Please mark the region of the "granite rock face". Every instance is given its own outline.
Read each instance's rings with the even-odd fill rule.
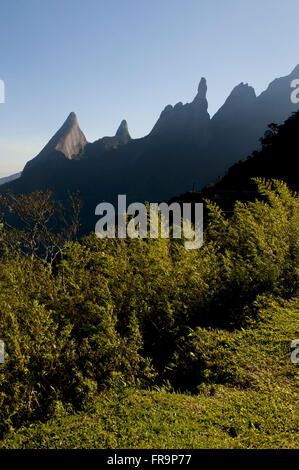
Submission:
[[[78,155],[83,152],[84,148],[87,143],[87,141],[84,135],[79,126],[78,120],[76,114],[73,112],[71,112],[66,120],[59,130],[54,135],[36,158],[36,160],[46,159],[51,156],[52,152],[61,152],[66,158],[71,160],[73,157]]]
[[[87,142],[86,138],[80,128],[76,114],[72,111],[66,120],[60,128],[36,157],[26,163],[18,182],[16,186],[22,188],[17,192],[28,192],[32,190],[49,188],[55,191],[57,183],[62,176],[66,182],[69,178],[67,167],[65,163],[70,162],[84,152]]]
[[[119,141],[123,144],[127,144],[131,139],[131,137],[129,133],[127,121],[123,119],[115,135],[115,137],[119,139]]]
[[[49,147],[53,146],[56,150],[61,152],[69,159],[79,154],[83,151],[85,146],[87,142],[85,137],[79,126],[78,120],[76,115],[73,111],[68,117],[64,124],[49,143]]]

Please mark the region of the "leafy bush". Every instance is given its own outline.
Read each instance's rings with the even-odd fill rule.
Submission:
[[[223,384],[244,389],[251,388],[257,390],[269,390],[279,389],[281,378],[295,375],[295,369],[290,360],[290,341],[299,335],[299,305],[297,297],[287,302],[271,297],[261,296],[254,302],[253,307],[256,312],[256,318],[252,319],[248,328],[231,332],[226,330],[199,327],[190,331],[188,335],[180,338],[177,349],[166,370],[165,376],[175,385],[184,390],[188,389],[194,391],[209,390],[212,394],[216,384]]]
[[[206,202],[209,213],[204,245],[198,250],[185,250],[182,242],[172,239],[156,239],[98,240],[93,234],[77,242],[47,230],[47,208],[43,225],[42,252],[50,257],[40,256],[40,240],[38,230],[31,237],[30,226],[23,227],[20,234],[22,244],[18,242],[18,228],[12,231],[4,224],[0,232],[1,251],[0,266],[0,336],[5,342],[7,354],[5,364],[0,367],[0,427],[2,431],[28,420],[45,417],[61,406],[79,409],[90,403],[93,396],[103,389],[155,383],[159,384],[169,376],[176,387],[194,390],[198,384],[216,382],[246,385],[249,379],[231,358],[235,354],[237,334],[233,331],[251,324],[257,316],[255,302],[260,295],[290,297],[296,293],[298,282],[298,198],[281,182],[256,180],[263,200],[237,204],[231,217],[227,218],[215,204]],[[26,210],[36,220],[38,209],[44,206],[43,199],[32,208],[22,197],[13,202],[27,222]],[[45,205],[52,211],[53,207],[47,194]],[[48,245],[53,238],[55,246]]]

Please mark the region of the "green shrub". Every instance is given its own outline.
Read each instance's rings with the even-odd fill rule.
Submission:
[[[292,194],[284,183],[256,180],[263,199],[245,204],[237,203],[233,214],[228,219],[214,203],[206,203],[209,213],[204,245],[199,250],[186,250],[181,242],[173,239],[108,239],[100,240],[93,234],[79,241],[70,241],[58,235],[59,249],[47,246],[53,234],[44,228],[42,246],[51,254],[49,260],[39,256],[40,235],[36,230],[33,238],[22,233],[21,239],[34,244],[31,252],[21,252],[24,246],[18,242],[17,231],[10,237],[5,226],[0,229],[0,338],[5,341],[7,355],[5,364],[0,366],[0,431],[18,425],[24,421],[43,418],[61,406],[79,409],[91,403],[93,396],[103,389],[155,383],[160,384],[166,378],[170,378],[176,387],[194,390],[202,383],[229,383],[248,386],[248,375],[232,358],[237,350],[240,339],[240,327],[248,327],[257,315],[256,299],[261,295],[285,298],[295,295],[298,284],[298,197]],[[28,201],[22,210],[22,199],[13,201],[24,216],[31,207]],[[39,204],[34,210],[34,221],[38,216]],[[53,207],[47,195],[47,205]]]

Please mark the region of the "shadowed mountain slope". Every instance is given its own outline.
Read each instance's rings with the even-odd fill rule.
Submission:
[[[236,201],[237,200],[245,202],[250,200],[254,200],[258,195],[256,185],[252,179],[258,177],[268,179],[277,179],[285,181],[292,190],[299,191],[298,169],[299,151],[298,145],[299,131],[299,111],[293,114],[281,125],[271,125],[261,140],[261,144],[262,148],[258,151],[254,151],[247,159],[242,160],[230,167],[224,176],[216,183],[205,188],[200,192],[187,192],[178,197],[172,198],[169,202],[202,202],[205,198],[213,200],[226,211],[231,212]]]

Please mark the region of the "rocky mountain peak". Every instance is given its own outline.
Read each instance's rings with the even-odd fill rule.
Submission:
[[[131,137],[129,133],[127,121],[126,120],[122,120],[115,135],[122,143],[128,143],[131,139]]]
[[[241,82],[236,86],[233,89],[223,105],[219,109],[215,114],[212,119],[214,121],[218,121],[219,117],[222,120],[225,115],[226,118],[231,117],[238,113],[238,115],[248,112],[256,102],[257,98],[254,88],[248,85],[248,83]]]
[[[50,140],[44,148],[39,155],[39,157],[43,157],[47,156],[54,151],[58,151],[64,154],[66,158],[71,159],[82,152],[87,142],[85,137],[79,126],[78,120],[76,114],[72,111],[62,126]]]
[[[297,75],[298,80],[299,78],[299,64],[298,64],[291,73],[291,75]]]
[[[69,160],[72,156],[77,155],[82,152],[87,142],[85,137],[79,126],[78,120],[76,114],[72,111],[63,125],[55,135],[52,143],[55,147],[55,150],[61,151]]]
[[[256,98],[256,94],[254,88],[248,85],[248,83],[247,83],[242,82],[235,87],[234,87],[231,93],[228,98],[229,99],[233,99],[231,98],[238,99],[239,99],[245,96],[251,98]]]
[[[207,111],[208,107],[207,94],[207,82],[206,80],[203,76],[200,81],[198,86],[198,90],[197,94],[194,99],[193,102],[196,106],[200,106],[201,110],[203,111]]]

